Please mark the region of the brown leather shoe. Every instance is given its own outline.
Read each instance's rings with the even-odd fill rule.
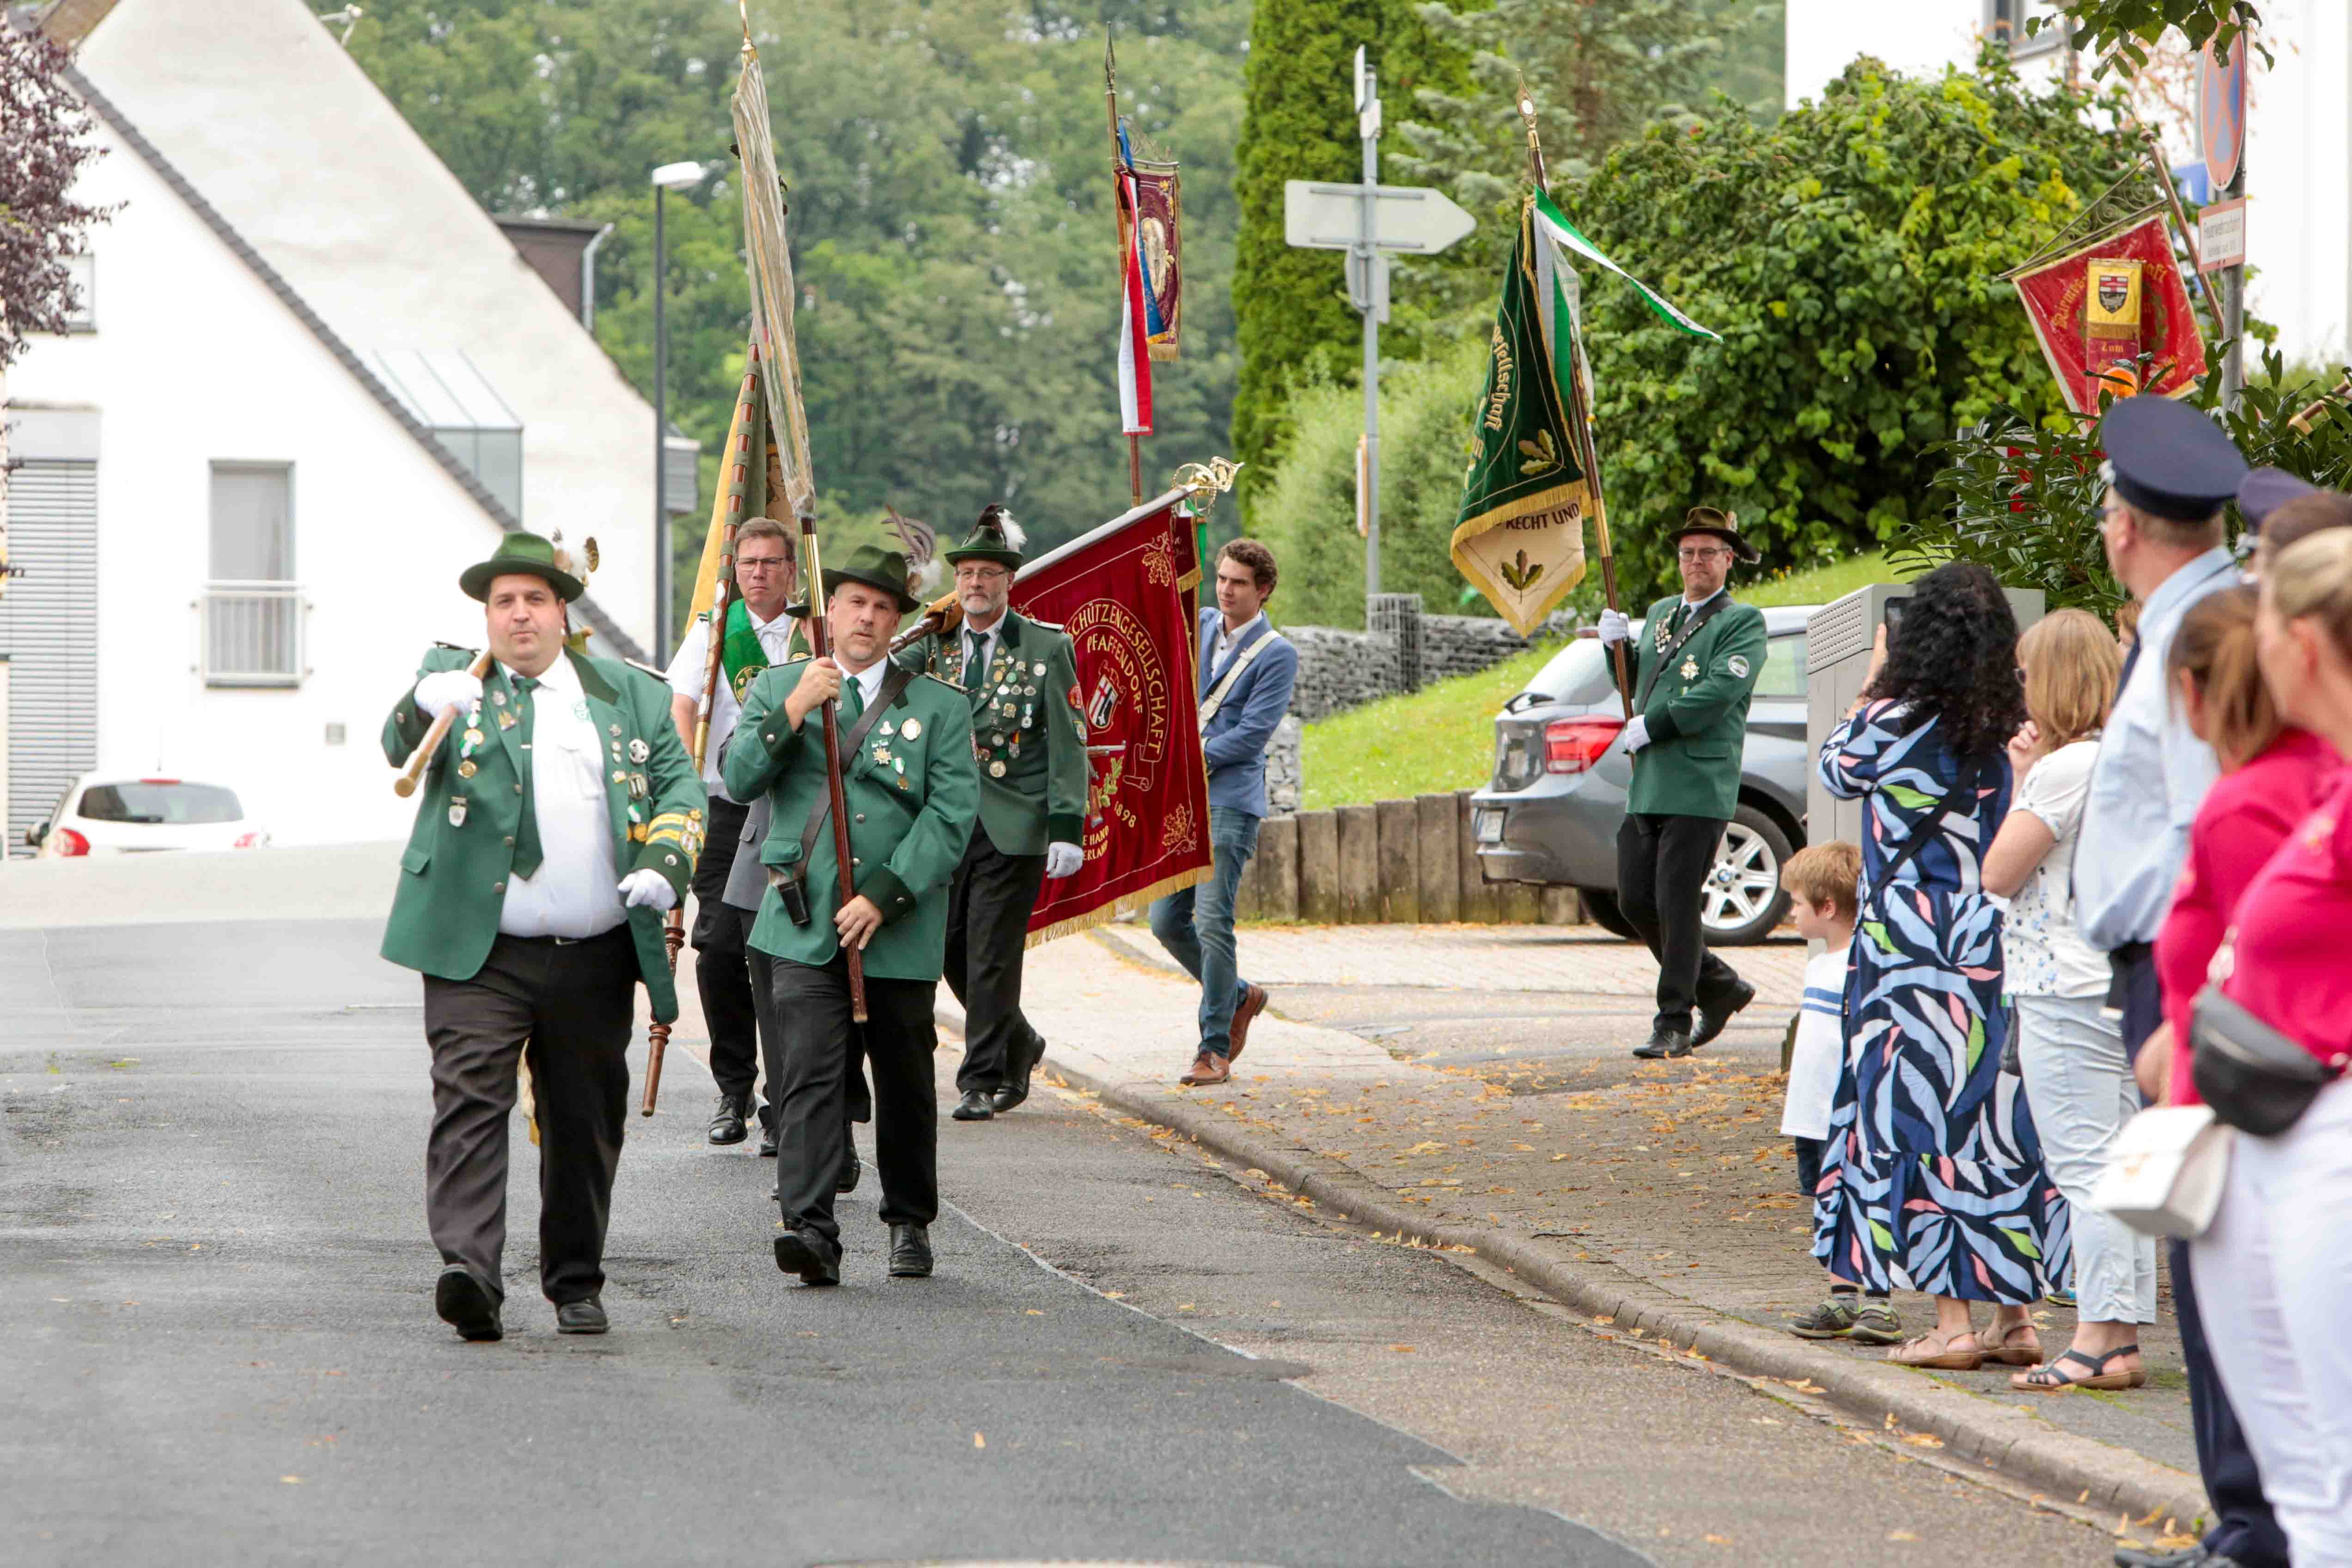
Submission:
[[[1230,1079],[1230,1058],[1203,1049],[1197,1057],[1191,1069],[1180,1079],[1180,1084],[1189,1087],[1208,1086],[1227,1083]]]
[[[1267,1005],[1268,994],[1265,988],[1255,984],[1248,984],[1244,997],[1236,1006],[1230,1026],[1228,1062],[1236,1060],[1243,1052],[1251,1023]]]

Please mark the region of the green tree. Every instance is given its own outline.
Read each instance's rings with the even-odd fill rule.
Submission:
[[[2042,588],[2053,607],[2077,605],[2110,616],[2125,596],[2107,569],[2100,528],[2105,490],[2096,423],[2070,416],[2034,420],[2017,409],[2000,405],[1979,425],[1937,454],[1948,464],[1936,480],[1936,505],[1903,530],[1890,557],[1908,571],[1925,570],[1954,559],[1980,563],[2011,585]],[[2326,489],[2352,487],[2352,403],[2337,389],[2352,369],[2320,376],[2293,374],[2271,349],[2233,411],[2221,422],[2251,465],[2280,467]],[[2193,400],[2210,413],[2220,406],[2219,357]]]
[[[1291,248],[1284,240],[1284,185],[1288,179],[1353,183],[1361,175],[1360,141],[1349,89],[1355,48],[1366,47],[1386,103],[1402,107],[1423,88],[1459,84],[1460,58],[1434,41],[1406,0],[1257,0],[1250,31],[1244,116],[1234,158],[1239,219],[1232,290],[1240,365],[1232,416],[1233,455],[1249,464],[1240,485],[1244,507],[1259,492],[1264,466],[1283,441],[1289,392],[1312,377],[1349,378],[1361,319],[1348,302],[1342,252]]]
[[[2065,27],[2074,49],[2105,55],[2095,74],[2103,76],[2119,65],[2127,76],[2148,64],[2148,50],[2169,27],[2180,27],[2192,48],[2201,48],[2210,39],[2224,53],[2232,47],[2242,32],[2253,40],[2257,50],[2271,58],[2258,38],[2259,13],[2245,0],[2063,0],[2061,16],[2028,18],[2028,37],[2046,27]]]
[[[1763,130],[1738,114],[1654,129],[1559,194],[1570,216],[1619,261],[1724,336],[1721,344],[1695,343],[1659,322],[1630,290],[1587,274],[1587,340],[1597,380],[1600,445],[1622,550],[1664,585],[1670,562],[1630,546],[1701,501],[1734,510],[1774,567],[1802,568],[1887,542],[1927,511],[1937,447],[2005,402],[2039,417],[2062,405],[2004,271],[2126,172],[2137,150],[2126,135],[2094,124],[2086,94],[2023,84],[2000,51],[1986,51],[1976,73],[1904,79],[1874,59],[1858,60],[1816,100]],[[1628,594],[1644,588],[1637,566]]]

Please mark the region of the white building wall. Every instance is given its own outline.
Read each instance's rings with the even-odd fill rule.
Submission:
[[[154,173],[101,127],[95,139],[109,149],[76,192],[90,202],[124,204],[111,222],[92,231],[98,281],[95,332],[37,341],[9,374],[11,404],[99,409],[99,763],[103,767],[205,779],[232,785],[280,844],[386,839],[405,836],[415,806],[395,797],[376,732],[432,640],[481,644],[482,611],[457,589],[457,574],[497,542],[485,511]],[[217,458],[292,463],[297,574],[308,601],[306,679],[292,689],[208,689],[197,675],[197,601],[208,574],[210,464]],[[331,723],[344,725],[344,744],[327,743]]]
[[[594,534],[604,557],[593,597],[643,647],[651,647],[653,620],[654,415],[599,347],[302,0],[121,0],[79,49],[77,65],[362,358],[376,349],[464,350],[524,423],[523,522],[542,534],[560,525],[570,542]]]
[[[2280,329],[2278,346],[2287,358],[2334,366],[2352,358],[2352,0],[2267,0],[2261,9],[2273,65],[2253,56],[2246,159],[2249,195],[2250,310]],[[1983,0],[1787,0],[1785,94],[1789,107],[1816,96],[1858,55],[1873,54],[1905,73],[1925,75],[1971,65],[1985,14]],[[2180,162],[2197,158],[2193,123],[2159,126],[2169,153]],[[2020,63],[2028,79],[2053,79],[2063,67],[2063,52],[2053,49]]]

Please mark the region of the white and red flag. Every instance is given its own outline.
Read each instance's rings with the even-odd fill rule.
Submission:
[[[1117,371],[1123,434],[1138,436],[1152,433],[1152,396],[1150,350],[1152,304],[1145,269],[1135,175],[1123,161],[1116,176],[1122,239],[1122,290]]]

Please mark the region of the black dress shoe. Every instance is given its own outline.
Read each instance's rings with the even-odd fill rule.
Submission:
[[[1643,1059],[1678,1058],[1688,1056],[1694,1047],[1691,1036],[1682,1032],[1666,1029],[1655,1029],[1647,1043],[1633,1050],[1633,1057]]]
[[[1017,1065],[1011,1069],[1005,1082],[991,1093],[990,1100],[993,1110],[1000,1115],[1016,1108],[1029,1097],[1034,1069],[1043,1058],[1045,1041],[1040,1037],[1033,1051],[1024,1053]]]
[[[776,1158],[779,1152],[781,1119],[778,1108],[771,1101],[759,1106],[757,1113],[761,1131],[758,1152],[761,1158]]]
[[[436,1285],[436,1315],[453,1326],[463,1339],[471,1342],[500,1341],[502,1335],[499,1303],[481,1281],[462,1265],[448,1265],[441,1273]]]
[[[863,1165],[854,1148],[847,1150],[841,1172],[836,1180],[835,1194],[846,1194],[855,1191],[859,1184],[862,1176]]]
[[[748,1135],[747,1119],[750,1113],[749,1095],[739,1096],[721,1092],[708,1130],[708,1142],[713,1145],[731,1145],[744,1142]]]
[[[891,1278],[929,1278],[933,1271],[933,1258],[925,1226],[898,1222],[890,1226],[891,1240],[888,1271]]]
[[[2112,1559],[2118,1568],[2236,1568],[2235,1560],[2211,1551],[2200,1542],[2188,1549],[2173,1551],[2156,1551],[2130,1548],[2116,1548]]]
[[[992,1118],[994,1112],[989,1091],[974,1089],[964,1091],[951,1114],[954,1120],[967,1121],[988,1120]]]
[[[567,1334],[604,1334],[609,1329],[608,1318],[599,1300],[593,1297],[582,1300],[562,1303],[557,1306],[558,1332]]]
[[[1756,994],[1753,985],[1744,981],[1738,981],[1727,998],[1726,1005],[1718,1009],[1702,1005],[1697,1008],[1696,1027],[1691,1036],[1692,1048],[1706,1046],[1718,1037],[1733,1016],[1752,1003]]]
[[[797,1274],[803,1284],[810,1286],[837,1286],[839,1282],[838,1249],[813,1233],[788,1231],[777,1237],[772,1246],[779,1270]]]

